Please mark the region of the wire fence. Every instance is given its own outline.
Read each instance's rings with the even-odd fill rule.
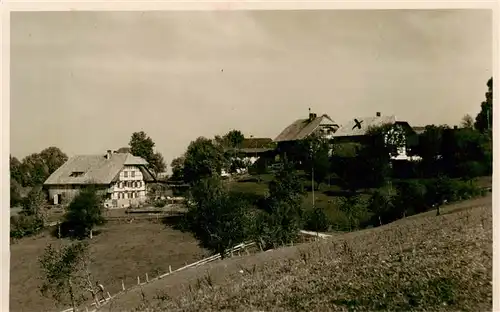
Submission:
[[[144,278],[141,283],[141,277],[137,275],[137,284],[136,284],[128,288],[126,288],[122,279],[122,290],[112,296],[108,291],[107,293],[107,298],[100,299],[98,307],[96,307],[96,303],[94,302],[89,305],[84,307],[86,312],[94,312],[98,309],[110,302],[111,300],[120,295],[127,292],[147,284],[166,277],[170,275],[190,268],[199,266],[221,259],[220,253],[215,255],[211,256],[184,266],[173,271],[169,265],[169,271],[154,278],[150,279],[147,273],[145,274]],[[233,256],[235,253],[243,251],[241,250],[248,252],[247,248],[255,245],[255,242],[249,242],[247,243],[242,243],[233,247],[225,253],[225,256]],[[59,312],[74,312],[73,308],[69,308]]]

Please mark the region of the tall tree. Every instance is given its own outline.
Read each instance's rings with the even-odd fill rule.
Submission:
[[[266,247],[275,247],[295,241],[298,236],[298,232],[302,225],[303,214],[302,204],[305,193],[300,179],[293,168],[293,164],[285,163],[283,168],[277,173],[275,179],[269,185],[269,195],[264,203],[263,212],[256,221],[263,224],[256,224],[253,235],[258,241],[264,241]],[[256,233],[256,231],[262,231],[262,233]]]
[[[230,130],[223,138],[227,145],[227,147],[236,148],[240,147],[244,140],[244,136],[241,131],[237,130]]]
[[[202,246],[220,254],[223,259],[226,251],[246,239],[249,220],[246,214],[246,202],[239,197],[229,192],[218,176],[212,176],[200,180],[193,186],[190,197],[191,197],[187,215],[188,227],[200,242]]]
[[[443,156],[444,146],[444,138],[446,134],[450,130],[448,126],[444,125],[439,126],[433,125],[427,125],[423,133],[420,134],[418,140],[418,145],[416,148],[416,153],[423,159],[421,164],[423,172],[426,176],[437,177],[442,171],[440,164],[442,162],[441,157]]]
[[[403,139],[400,131],[394,129],[392,125],[383,125],[379,127],[373,127],[368,130],[366,136],[366,142],[360,150],[358,156],[360,161],[359,165],[363,168],[364,179],[369,187],[379,187],[385,184],[390,175],[390,157],[402,143],[401,140]]]
[[[466,114],[462,119],[460,124],[462,128],[473,128],[474,126],[474,119],[468,114]]]
[[[193,184],[204,178],[220,175],[223,168],[225,168],[227,160],[225,159],[223,147],[214,143],[213,141],[203,137],[201,137],[191,142],[185,154],[183,174],[185,182]]]
[[[172,160],[171,165],[170,164],[172,171],[172,180],[177,181],[183,181],[184,179],[183,175],[185,158],[183,155]]]
[[[84,292],[90,292],[97,304],[96,290],[92,279],[93,277],[90,270],[90,263],[91,261],[87,242],[78,242],[63,247],[59,249],[55,249],[52,245],[48,245],[39,260],[41,270],[43,283],[40,287],[41,293],[45,296],[50,296],[60,303],[64,303],[69,301],[72,305],[73,311],[77,311],[77,307]]]
[[[43,219],[44,211],[44,205],[46,202],[46,197],[43,191],[41,186],[37,185],[31,189],[27,196],[23,201],[23,208],[22,213],[28,216],[35,216]]]
[[[143,130],[139,132],[134,132],[132,135],[129,143],[130,147],[130,152],[135,156],[141,157],[146,160],[149,164],[149,168],[157,175],[158,173],[162,172],[166,169],[166,165],[163,158],[161,154],[157,152],[155,154],[154,149],[155,144],[153,141]]]
[[[10,156],[10,177],[16,181],[20,184],[23,184],[24,179],[23,176],[22,167],[22,163],[15,157]]]
[[[21,168],[23,177],[25,178],[23,185],[26,186],[32,186],[39,185],[43,184],[50,174],[49,168],[40,154],[35,153],[28,156],[23,159]]]
[[[307,138],[300,143],[304,152],[303,159],[303,166],[304,170],[307,174],[316,184],[312,186],[318,189],[320,185],[330,173],[330,160],[329,156],[330,152],[330,146],[329,142],[318,135],[312,135]]]
[[[48,171],[49,175],[53,173],[55,171],[61,166],[68,160],[68,156],[64,153],[58,148],[53,146],[43,150],[40,152],[40,156],[44,162],[48,169]]]
[[[331,163],[331,171],[336,177],[338,182],[343,189],[348,190],[350,194],[354,194],[360,188],[365,184],[362,177],[364,171],[362,166],[360,166],[359,155],[358,156],[359,151],[363,146],[359,143],[343,143],[335,144],[333,148],[333,154],[330,159]]]
[[[481,103],[481,109],[477,116],[476,115],[475,125],[474,125],[476,129],[482,132],[485,132],[492,129],[493,119],[493,108],[492,104],[493,92],[493,78],[490,78],[487,83],[488,90],[485,94],[486,100]]]
[[[166,168],[166,164],[163,157],[161,153],[157,152],[153,154],[153,155],[149,162],[150,167],[155,174],[162,173],[160,172],[165,172]]]
[[[84,237],[88,237],[92,238],[92,230],[94,226],[105,223],[105,220],[103,214],[102,197],[99,195],[94,187],[87,187],[80,192],[72,201],[68,207],[68,211],[65,216],[65,222],[71,225],[74,231],[74,235],[78,238],[83,239]]]
[[[16,180],[12,178],[10,180],[10,207],[14,207],[21,203],[22,203],[21,188],[21,187],[20,183]]]

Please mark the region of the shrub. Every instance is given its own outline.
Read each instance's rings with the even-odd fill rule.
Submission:
[[[398,192],[396,201],[396,205],[400,206],[403,211],[405,212],[405,216],[407,216],[427,211],[429,207],[426,201],[427,188],[424,184],[418,181],[404,181],[397,186]]]
[[[404,208],[396,204],[397,197],[397,193],[396,189],[391,186],[386,186],[376,190],[372,195],[369,200],[368,206],[368,210],[373,213],[372,219],[370,223],[375,226],[385,224],[391,222],[400,218],[404,216],[406,212]]]
[[[351,231],[359,229],[366,224],[366,223],[370,218],[370,213],[367,208],[367,204],[362,200],[360,196],[356,195],[341,198],[339,203],[338,208],[342,213],[337,221],[336,228],[340,230],[344,230]]]
[[[165,199],[156,199],[158,200],[154,200],[153,203],[154,207],[158,208],[162,208],[166,206],[167,202],[167,200]]]
[[[319,207],[317,207],[313,210],[309,211],[306,213],[305,224],[305,229],[308,230],[320,232],[327,231],[329,228],[329,221],[323,209]]]
[[[82,190],[72,201],[65,216],[65,222],[73,225],[74,233],[75,237],[81,239],[87,236],[92,237],[92,230],[94,226],[106,223],[103,214],[102,198],[93,187],[89,187]]]
[[[39,233],[43,229],[44,225],[43,220],[37,216],[29,216],[21,214],[17,216],[11,216],[10,223],[10,237],[13,238],[18,239],[26,236],[30,236]]]
[[[227,190],[222,181],[218,177],[204,178],[194,185],[192,191],[184,226],[192,232],[196,238],[200,241],[200,245],[210,250],[219,254],[223,257],[226,251],[247,238],[249,222],[247,214],[247,203]]]
[[[27,196],[22,203],[22,210],[23,214],[28,215],[36,215],[38,216],[42,214],[43,207],[46,202],[46,195],[43,190],[41,186],[34,186],[30,191]]]

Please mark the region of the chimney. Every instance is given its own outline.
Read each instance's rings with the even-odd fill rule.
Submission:
[[[376,112],[376,116],[379,117],[381,116],[381,112]]]
[[[111,157],[112,151],[111,150],[107,150],[106,157],[106,159],[110,159]]]
[[[311,110],[309,107],[309,121],[310,121],[314,120],[317,116],[317,114],[311,112]]]

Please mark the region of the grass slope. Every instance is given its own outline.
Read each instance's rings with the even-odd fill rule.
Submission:
[[[103,307],[102,311],[374,311],[491,311],[492,297],[492,207],[490,197],[452,205],[442,210],[443,214],[438,217],[431,213],[413,216],[378,228],[337,235],[332,239],[289,247],[253,255],[229,259],[191,270],[178,273],[117,298],[110,306]]]
[[[95,260],[91,268],[96,276],[111,294],[121,291],[121,279],[124,279],[125,285],[129,287],[137,283],[137,275],[144,281],[146,272],[151,278],[168,271],[169,265],[174,269],[196,261],[206,256],[206,252],[198,247],[198,243],[191,235],[170,229],[161,224],[144,222],[122,223],[109,223],[101,228],[102,233],[94,237],[91,243],[91,252]],[[40,294],[38,287],[41,283],[39,279],[40,273],[38,258],[43,252],[46,245],[50,243],[56,246],[67,244],[69,240],[58,240],[52,237],[47,232],[35,237],[25,238],[10,246],[11,256],[10,287],[10,311],[44,311],[58,309],[52,300],[44,297]]]

